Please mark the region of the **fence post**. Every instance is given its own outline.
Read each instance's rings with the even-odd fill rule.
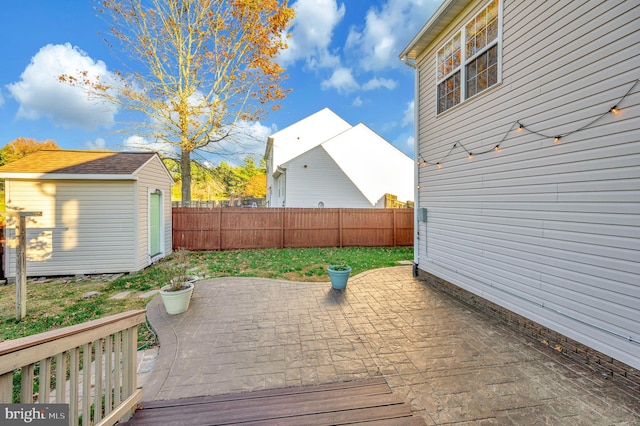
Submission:
[[[338,222],[339,230],[339,247],[342,247],[343,245],[343,238],[342,219],[343,210],[341,207],[339,210]]]
[[[396,234],[397,236],[396,227],[397,226],[396,219],[396,208],[392,209],[393,213],[393,221],[392,219],[393,225],[393,247],[396,247],[397,245],[397,241]]]
[[[281,208],[281,227],[280,240],[280,244],[281,248],[285,248],[285,208]]]
[[[222,245],[222,208],[219,208],[218,212],[218,220],[219,218],[218,225],[218,250],[222,251],[223,250]]]

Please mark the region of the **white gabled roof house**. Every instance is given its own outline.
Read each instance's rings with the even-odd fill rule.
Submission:
[[[276,133],[269,137],[265,157],[267,164],[267,206],[272,207],[294,207],[361,208],[384,207],[385,194],[392,194],[402,201],[411,201],[413,197],[413,161],[407,156],[363,124],[352,126],[330,110],[326,108]]]
[[[418,161],[416,209],[415,271],[431,284],[447,290],[522,328],[533,337],[626,383],[640,384],[640,35],[640,15],[637,1],[612,1],[446,0],[399,56],[416,69],[415,157]]]

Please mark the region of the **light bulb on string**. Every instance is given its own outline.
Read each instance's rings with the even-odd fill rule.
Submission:
[[[471,159],[473,158],[473,155],[470,151],[468,154],[468,158]]]
[[[438,169],[441,169],[442,167],[442,165],[439,161],[437,164]]]
[[[499,144],[495,146],[493,150],[496,152],[499,152],[500,151],[500,147]]]
[[[559,143],[560,141],[560,136],[556,136],[554,139],[554,141],[555,143]]]
[[[615,114],[619,113],[618,112],[617,106],[613,106],[610,110],[611,113]]]

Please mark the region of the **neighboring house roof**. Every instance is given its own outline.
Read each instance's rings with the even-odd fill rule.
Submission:
[[[473,0],[445,0],[422,28],[418,33],[403,50],[398,57],[402,60],[409,59],[414,60],[442,33],[455,17],[459,15]]]
[[[16,161],[0,167],[0,178],[14,178],[77,179],[132,179],[137,171],[158,154],[149,152],[129,152],[62,150],[41,150]]]
[[[265,158],[272,156],[274,168],[282,164],[319,145],[334,136],[351,128],[351,125],[328,108],[324,109],[305,118],[288,127],[269,136],[265,153]]]
[[[322,143],[319,148],[324,149],[327,153],[370,203],[374,205],[387,193],[395,195],[401,200],[413,200],[414,196],[413,187],[413,160],[403,153],[365,125],[361,123]]]

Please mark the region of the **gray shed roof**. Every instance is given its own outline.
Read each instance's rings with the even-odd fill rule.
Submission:
[[[0,167],[0,178],[30,178],[59,177],[85,179],[90,178],[123,179],[130,178],[145,164],[157,154],[152,152],[125,152],[103,151],[57,150],[41,150],[16,161]]]

